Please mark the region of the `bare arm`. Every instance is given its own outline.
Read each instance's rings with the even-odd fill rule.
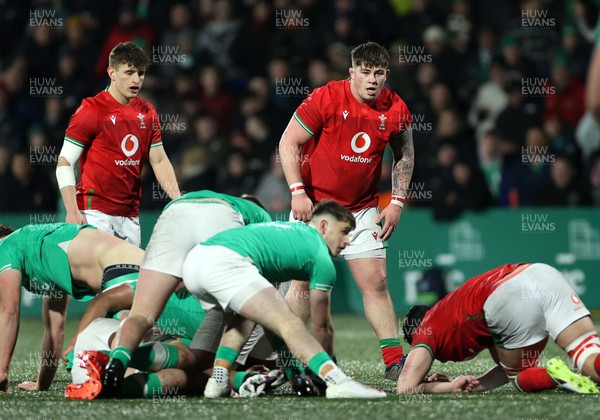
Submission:
[[[334,333],[330,310],[330,298],[331,292],[326,292],[321,290],[313,289],[310,292],[310,299],[312,323],[312,334],[323,347],[329,355],[334,356]]]
[[[392,150],[394,158],[394,162],[392,170],[392,196],[406,198],[414,166],[414,150],[412,134],[412,129],[409,127],[403,131],[400,136],[390,139],[389,144]],[[380,214],[375,223],[380,223],[383,218],[385,222],[379,236],[384,241],[388,240],[399,222],[402,209],[400,205],[390,203]]]
[[[149,155],[149,161],[153,169],[156,178],[164,191],[168,194],[171,199],[177,198],[181,195],[173,167],[162,145],[161,146],[151,147]]]
[[[63,345],[64,337],[64,332],[69,295],[63,293],[60,297],[52,298],[45,297],[44,299],[42,312],[45,329],[42,346],[42,363],[36,385],[31,389],[31,384],[27,382],[20,385],[19,388],[30,390],[38,390],[44,391],[49,389],[57,370]]]
[[[9,369],[13,354],[19,330],[20,302],[21,280],[21,273],[16,270],[6,270],[0,274],[0,374],[0,392],[9,392]]]
[[[133,289],[127,285],[120,285],[95,296],[86,309],[78,326],[77,330],[72,339],[70,344],[63,353],[63,360],[66,361],[66,356],[74,348],[78,335],[95,319],[104,317],[109,313],[131,308],[134,295]]]
[[[471,376],[460,376],[450,382],[442,381],[425,381],[425,377],[432,365],[433,359],[429,351],[422,347],[418,347],[412,349],[407,358],[402,373],[398,380],[397,389],[398,394],[438,393],[469,392],[478,384],[477,380]]]
[[[310,140],[312,136],[309,132],[304,129],[296,119],[292,117],[280,139],[279,146],[279,154],[282,166],[288,185],[303,183],[301,172],[301,156],[302,146]],[[292,195],[291,206],[294,218],[298,220],[306,221],[310,220],[312,211],[312,203],[306,194]]]
[[[84,149],[67,141],[65,141],[59,155],[56,172],[57,181],[66,211],[66,223],[83,224],[86,222],[84,217],[78,208],[76,200],[76,186],[74,168]]]
[[[493,389],[504,385],[509,382],[509,379],[502,367],[497,365],[491,369],[481,376],[476,379],[480,382],[473,390],[474,391],[481,392]]]
[[[600,124],[600,45],[597,45],[593,52],[591,62],[589,66],[587,82],[586,83],[586,107],[592,114],[598,124]]]

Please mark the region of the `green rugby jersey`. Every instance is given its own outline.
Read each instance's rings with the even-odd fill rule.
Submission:
[[[53,223],[51,224],[31,224],[17,230],[0,242],[0,272],[11,269],[18,270],[22,276],[22,286],[30,292],[41,295],[52,295],[58,291],[61,291],[80,301],[90,301],[97,293],[90,289],[79,287],[73,284],[67,253],[67,249],[72,239],[84,228],[95,228],[89,225],[77,225],[65,223]]]
[[[309,288],[330,291],[336,281],[336,271],[326,243],[320,233],[314,228],[303,223],[293,222],[270,222],[250,225],[225,231],[217,234],[201,244],[203,245],[218,245],[226,247],[240,254],[245,257],[250,258],[261,274],[272,283],[289,281],[290,279],[309,281]]]
[[[229,204],[233,209],[242,215],[245,225],[256,223],[269,222],[272,220],[269,214],[259,206],[250,201],[242,198],[219,193],[208,190],[201,190],[187,193],[167,204],[163,211],[173,204],[185,203],[188,199],[200,199],[213,198],[222,200]]]

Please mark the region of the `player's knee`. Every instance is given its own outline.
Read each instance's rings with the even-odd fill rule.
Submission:
[[[565,350],[571,359],[573,363],[583,375],[592,376],[597,382],[600,378],[600,350],[600,339],[597,332],[593,331],[588,332],[583,334],[566,347]]]

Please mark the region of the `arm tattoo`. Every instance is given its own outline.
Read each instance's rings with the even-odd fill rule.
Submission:
[[[400,136],[390,139],[390,146],[392,149],[394,157],[394,162],[392,170],[392,195],[406,197],[413,171],[414,165],[414,151],[412,133],[412,129],[408,128],[402,132]]]

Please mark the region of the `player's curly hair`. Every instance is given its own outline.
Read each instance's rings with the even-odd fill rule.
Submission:
[[[12,233],[15,229],[7,225],[1,224],[0,225],[0,240],[6,237]]]
[[[408,344],[412,344],[412,339],[414,333],[421,323],[426,313],[432,306],[426,305],[414,305],[409,311],[404,318],[402,326],[404,338]]]
[[[366,68],[372,68],[381,67],[387,69],[390,59],[390,55],[386,48],[374,42],[369,42],[356,46],[351,52],[352,67],[362,66]]]
[[[351,230],[354,230],[356,226],[355,218],[349,210],[340,204],[332,200],[323,200],[314,207],[312,215],[313,217],[322,215],[327,214],[331,215],[337,220],[341,222],[346,222],[351,226]]]
[[[125,43],[120,43],[115,46],[110,53],[109,58],[109,67],[116,69],[121,64],[129,65],[129,64],[139,70],[146,70],[149,65],[149,58],[144,50],[133,42],[123,42]]]

